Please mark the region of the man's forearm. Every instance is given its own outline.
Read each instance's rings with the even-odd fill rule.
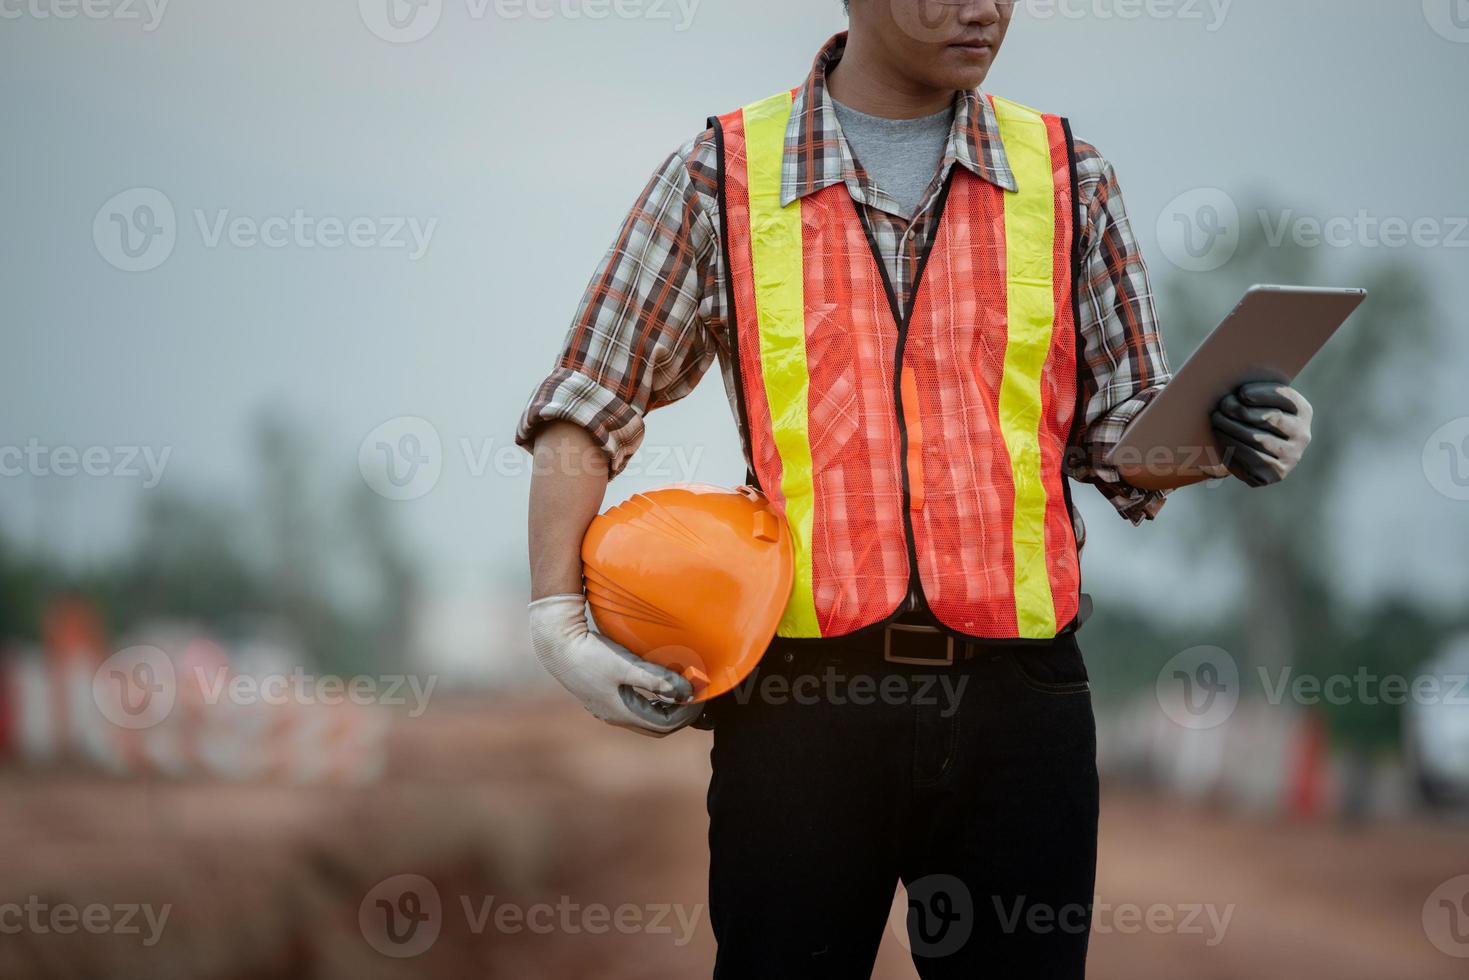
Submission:
[[[535,438],[535,462],[529,509],[529,545],[533,600],[559,594],[581,593],[583,587],[580,549],[587,528],[600,510],[609,478],[606,457],[582,427],[559,421],[546,426]]]

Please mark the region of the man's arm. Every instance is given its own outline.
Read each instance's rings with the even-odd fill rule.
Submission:
[[[1222,400],[1210,421],[1227,456],[1224,464],[1198,475],[1186,461],[1149,460],[1110,465],[1104,461],[1131,422],[1170,379],[1147,270],[1134,237],[1114,171],[1092,145],[1076,143],[1082,253],[1081,321],[1084,421],[1069,475],[1096,484],[1124,516],[1136,522],[1156,515],[1167,491],[1231,475],[1254,487],[1282,481],[1298,463],[1310,440],[1311,406],[1301,394],[1288,386],[1273,384],[1244,385]]]
[[[535,455],[528,524],[533,597],[529,609],[532,645],[543,666],[597,718],[642,734],[664,736],[696,720],[703,706],[680,704],[693,695],[692,685],[679,674],[643,660],[589,628],[583,592],[581,546],[586,530],[600,509],[609,479],[624,467],[643,439],[643,416],[654,407],[676,401],[692,389],[713,359],[715,346],[706,326],[715,235],[695,187],[693,153],[709,154],[705,138],[668,157],[635,203],[586,291],[554,369],[538,388],[518,425],[517,442]]]
[[[588,527],[601,508],[609,478],[606,456],[584,428],[568,422],[554,422],[540,429],[534,444],[534,465],[529,508],[529,539],[532,600],[582,592],[581,544]]]
[[[692,687],[686,679],[662,666],[646,662],[589,629],[582,590],[581,544],[587,528],[600,509],[608,479],[607,457],[583,428],[563,421],[544,426],[535,440],[529,526],[532,601],[529,607],[532,644],[542,665],[595,716],[610,724],[657,738],[695,721],[703,706],[672,703],[692,697]],[[655,693],[661,700],[650,701],[640,691]]]
[[[1159,327],[1150,279],[1113,169],[1091,144],[1076,142],[1080,247],[1082,259],[1079,275],[1081,418],[1075,451],[1069,455],[1068,474],[1074,479],[1095,484],[1122,516],[1136,523],[1152,518],[1164,504],[1164,492],[1194,482],[1169,468],[1117,466],[1105,462],[1129,424],[1169,381],[1171,374]]]

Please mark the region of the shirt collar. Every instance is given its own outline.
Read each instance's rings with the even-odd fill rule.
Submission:
[[[816,57],[811,73],[795,94],[785,140],[781,196],[782,207],[834,184],[845,183],[859,200],[866,197],[858,166],[842,133],[827,86],[827,73],[840,59],[845,49],[847,34],[840,33],[831,38]],[[976,89],[956,92],[956,111],[942,165],[945,174],[955,163],[1006,191],[1015,192],[1018,188],[1002,144],[992,102]]]

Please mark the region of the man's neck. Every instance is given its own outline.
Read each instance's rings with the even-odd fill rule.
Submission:
[[[857,37],[849,36],[840,61],[828,74],[828,90],[832,98],[857,111],[874,116],[893,119],[920,118],[936,114],[951,104],[955,93],[918,83],[895,72],[877,51]]]

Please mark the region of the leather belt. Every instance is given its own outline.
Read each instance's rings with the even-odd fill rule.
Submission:
[[[882,644],[882,657],[885,662],[913,666],[941,667],[952,666],[959,661],[971,659],[977,652],[974,645],[955,638],[935,626],[921,623],[895,622],[884,628]]]

